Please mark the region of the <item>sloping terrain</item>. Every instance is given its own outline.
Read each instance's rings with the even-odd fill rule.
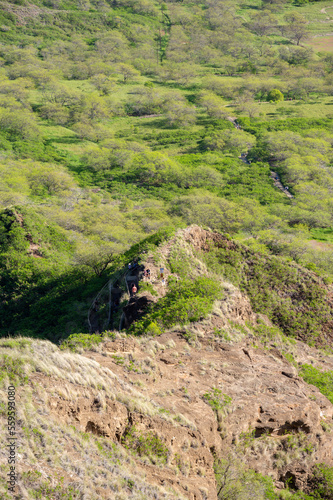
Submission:
[[[333,371],[333,355],[288,336],[265,313],[255,311],[252,305],[253,299],[226,277],[206,255],[214,255],[214,249],[227,246],[237,252],[239,245],[218,234],[194,226],[179,232],[150,251],[142,251],[141,265],[151,270],[151,280],[141,280],[138,294],[130,299],[134,302],[145,297],[150,298],[149,305],[128,328],[132,335],[122,332],[106,332],[103,337],[92,335],[73,335],[60,348],[47,341],[20,338],[0,340],[2,397],[5,401],[6,386],[11,382],[17,387],[19,498],[126,499],[179,498],[200,499],[331,498],[311,496],[315,485],[327,486],[323,478],[318,478],[318,464],[332,467],[333,425],[333,401],[329,386],[305,383],[314,372],[330,378]],[[322,302],[330,304],[330,288],[312,273],[297,266],[301,286],[319,283],[324,292]],[[202,298],[194,290],[186,303],[187,293],[177,297],[173,291],[187,280],[206,286],[207,295]],[[300,313],[303,317],[311,316],[311,303],[304,295]],[[203,279],[212,281],[218,292],[216,297]],[[6,407],[2,406],[1,425],[5,429]],[[149,321],[146,334],[139,335],[142,325]],[[6,468],[6,455],[2,450],[1,467]],[[1,498],[9,498],[3,481]],[[287,290],[290,283],[280,281],[280,289]],[[319,335],[322,343],[327,339],[325,328]],[[165,285],[159,275],[163,266]],[[190,307],[194,302],[200,317]]]

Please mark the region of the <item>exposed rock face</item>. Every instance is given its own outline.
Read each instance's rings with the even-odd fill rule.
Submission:
[[[184,327],[176,326],[157,337],[133,338],[119,335],[115,340],[108,340],[96,351],[86,351],[80,359],[83,365],[98,367],[98,374],[111,373],[114,392],[102,388],[96,390],[75,384],[75,375],[67,384],[66,395],[61,397],[63,380],[33,372],[30,379],[51,394],[48,400],[48,411],[51,419],[73,426],[80,431],[123,445],[134,428],[144,441],[153,435],[167,452],[164,463],[138,454],[133,455],[137,468],[151,485],[171,491],[169,498],[199,500],[218,499],[213,466],[215,457],[240,457],[251,469],[272,477],[277,487],[282,488],[287,480],[296,488],[306,490],[312,465],[323,462],[333,467],[333,405],[313,386],[307,384],[298,376],[297,363],[311,364],[323,370],[333,370],[333,358],[299,341],[288,344],[287,339],[278,337],[260,343],[255,333],[257,327],[272,329],[272,323],[265,315],[254,313],[247,295],[228,282],[221,281],[223,294],[215,303],[211,314],[205,319]],[[150,256],[146,256],[155,293],[139,292],[126,306],[125,313],[129,323],[140,318],[148,304],[155,302],[168,291],[159,278],[159,264]],[[196,273],[205,274],[204,263],[195,260],[195,250],[209,249],[210,242],[231,246],[236,244],[221,236],[194,226],[181,233],[190,250]],[[165,262],[165,277],[171,275],[167,266],[176,238],[160,249],[160,262]],[[133,397],[140,398],[151,405],[149,410],[142,405],[140,409],[133,404]],[[283,353],[291,349],[295,362],[289,363]],[[98,490],[99,498],[108,498],[109,492],[102,488]],[[135,385],[136,397],[130,392]]]
[[[232,345],[218,341],[208,334],[201,337],[199,345],[191,348],[181,334],[175,332],[158,336],[158,342],[148,339],[140,343],[133,339],[109,341],[105,344],[104,354],[89,352],[85,355],[115,372],[119,377],[143,387],[142,392],[168,411],[182,414],[189,422],[192,428],[172,424],[156,416],[152,417],[128,410],[124,405],[116,401],[103,402],[92,393],[71,403],[65,402],[55,397],[50,398],[49,404],[53,414],[85,432],[90,432],[119,442],[132,425],[142,433],[151,431],[160,437],[169,449],[169,465],[180,464],[178,474],[168,465],[162,468],[150,464],[141,465],[152,482],[171,485],[189,499],[216,498],[216,490],[213,469],[214,454],[227,454],[229,450],[241,445],[246,437],[249,442],[243,449],[248,465],[261,473],[271,475],[279,486],[290,477],[297,487],[304,486],[311,465],[317,462],[332,463],[332,435],[323,431],[321,422],[331,422],[333,413],[333,406],[316,388],[308,385],[297,376],[297,370],[289,364],[275,347],[268,349],[253,348],[248,340]],[[218,418],[203,396],[215,387],[231,398],[230,404]],[[299,343],[298,349],[305,360],[309,356]],[[143,365],[152,368],[144,373]],[[131,365],[137,367],[137,371],[128,369]],[[119,357],[124,361],[119,365]]]
[[[148,306],[152,302],[146,295],[141,297],[132,297],[127,305],[123,308],[124,316],[124,327],[127,328],[135,321],[140,318]]]

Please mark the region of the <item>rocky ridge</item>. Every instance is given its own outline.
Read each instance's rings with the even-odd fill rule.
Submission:
[[[183,327],[177,325],[158,336],[130,337],[121,332],[102,342],[93,349],[75,353],[60,350],[48,342],[31,340],[28,346],[1,340],[0,353],[21,361],[24,372],[29,374],[29,381],[18,386],[21,428],[29,428],[29,421],[57,428],[57,436],[66,433],[65,429],[73,429],[72,434],[68,434],[65,445],[67,461],[60,457],[52,464],[31,442],[25,455],[23,471],[34,470],[50,481],[56,467],[66,484],[78,488],[78,498],[160,498],[217,499],[214,459],[221,456],[226,462],[241,463],[261,474],[270,476],[277,488],[284,488],[287,480],[296,489],[306,490],[313,465],[322,462],[332,466],[332,431],[333,405],[316,387],[306,384],[298,374],[298,365],[306,363],[326,371],[333,370],[333,356],[278,333],[261,337],[257,335],[259,325],[262,331],[272,331],[273,325],[267,316],[253,312],[249,298],[235,286],[223,279],[223,296],[215,301],[212,313],[206,318]],[[152,271],[151,284],[156,295],[144,289],[137,298],[147,297],[156,302],[168,292],[159,279],[159,267],[164,265],[166,280],[173,274],[170,270],[170,260],[173,249],[181,242],[193,265],[193,272],[199,275],[208,272],[198,253],[198,249],[209,248],[210,241],[219,237],[196,226],[179,233],[155,253],[145,255],[145,263]],[[95,472],[94,486],[82,482],[82,475],[87,468],[87,453],[76,433],[89,443],[103,443],[103,450],[108,452]],[[116,486],[110,482],[110,463],[118,453],[125,467]],[[22,477],[19,486],[22,498],[30,498],[26,478]],[[42,448],[47,455],[51,446],[45,436]],[[23,410],[24,402],[30,397],[32,409]],[[153,443],[149,451],[142,445],[144,441]],[[138,496],[146,487],[146,496]],[[27,439],[21,431],[22,444]],[[101,448],[97,448],[95,460]]]

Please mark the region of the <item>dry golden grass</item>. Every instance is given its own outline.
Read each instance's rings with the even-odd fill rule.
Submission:
[[[6,355],[10,355],[14,362],[20,362],[22,370],[27,377],[33,372],[40,372],[56,379],[60,379],[68,383],[63,388],[63,395],[69,400],[75,400],[77,394],[85,388],[93,389],[103,393],[107,397],[125,404],[130,411],[136,411],[151,416],[158,415],[175,425],[175,421],[172,415],[163,414],[162,409],[159,405],[134,388],[115,374],[108,368],[102,366],[96,361],[76,353],[61,350],[49,341],[29,339],[29,345],[20,349],[16,344],[6,348],[0,341],[0,361]],[[165,346],[152,339],[149,344],[155,352],[164,350]],[[151,358],[146,357],[142,363],[153,371],[157,366]],[[10,384],[8,377],[4,377],[2,388],[6,387]],[[189,423],[185,418],[181,421],[181,425],[190,425],[193,429],[195,424]]]
[[[181,498],[180,494],[151,485],[125,449],[109,440],[79,431],[73,427],[54,420],[48,409],[48,401],[50,397],[57,396],[63,400],[74,401],[80,396],[91,396],[91,388],[95,392],[102,408],[106,406],[106,397],[122,402],[132,411],[139,411],[147,415],[159,415],[177,426],[181,425],[192,426],[182,415],[161,415],[159,406],[122,380],[108,369],[100,366],[97,362],[81,355],[62,351],[50,342],[30,339],[20,344],[20,339],[8,339],[0,341],[0,361],[7,355],[21,368],[20,377],[17,381],[17,435],[19,445],[17,451],[19,479],[18,484],[19,498],[30,500],[40,498],[65,499],[70,493],[73,500],[97,500],[101,498],[149,500],[153,498],[170,500]],[[6,409],[2,407],[0,413],[0,498],[7,499],[6,487],[7,459],[5,450],[6,438]],[[39,383],[33,381],[32,372],[41,373],[61,381],[61,385],[46,389]],[[1,401],[6,401],[6,388],[10,381],[7,375],[2,381],[0,391]],[[31,378],[25,381],[25,375]],[[64,485],[60,482],[64,477]]]
[[[138,499],[178,499],[180,496],[165,489],[150,485],[131,457],[121,446],[103,438],[81,432],[70,426],[65,426],[51,419],[46,410],[43,414],[40,410],[46,404],[44,391],[39,389],[37,394],[28,386],[21,387],[18,409],[18,430],[17,468],[19,475],[18,486],[19,498],[25,499],[46,498],[59,499],[69,498],[70,491],[74,500],[98,500],[102,498],[112,498],[116,500]],[[3,480],[7,456],[5,452],[6,428],[5,416],[1,414],[0,427],[1,441],[0,464],[0,498],[7,499],[6,486]],[[62,485],[60,477],[64,477],[64,485]]]

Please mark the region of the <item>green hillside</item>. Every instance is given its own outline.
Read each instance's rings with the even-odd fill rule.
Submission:
[[[318,272],[328,283],[332,276],[332,170],[332,60],[330,52],[317,52],[311,47],[332,13],[329,3],[275,0],[260,2],[202,1],[70,1],[48,0],[31,3],[20,0],[0,3],[0,141],[1,267],[0,296],[5,313],[1,318],[1,335],[25,334],[58,340],[76,332],[87,330],[87,312],[93,298],[115,268],[126,260],[122,253],[141,240],[165,227],[199,224],[227,234],[268,257],[275,255]],[[280,176],[280,190],[274,182],[274,175]]]

